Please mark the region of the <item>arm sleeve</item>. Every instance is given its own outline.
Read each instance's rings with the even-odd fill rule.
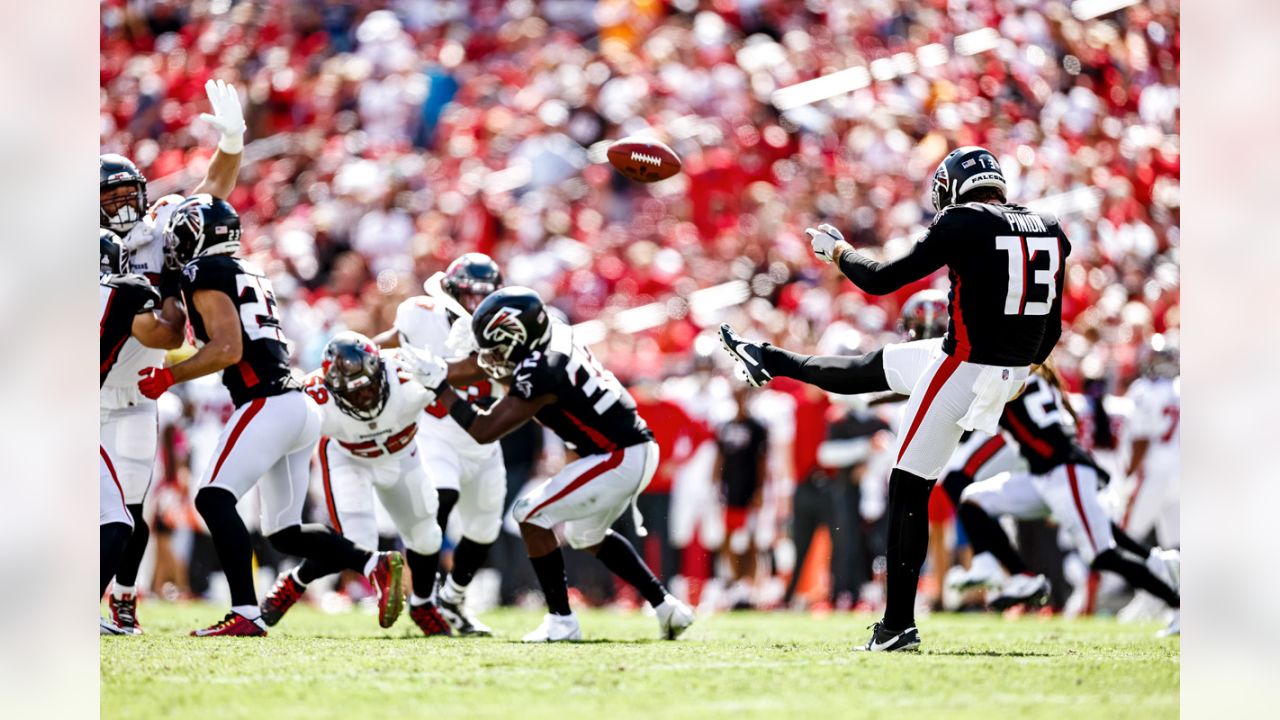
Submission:
[[[882,263],[870,259],[855,251],[846,251],[839,261],[840,270],[858,287],[871,295],[883,295],[893,292],[910,283],[922,279],[946,264],[947,260],[945,249],[946,234],[953,223],[945,219],[945,214],[940,214],[924,237],[912,247],[906,255],[890,262]]]

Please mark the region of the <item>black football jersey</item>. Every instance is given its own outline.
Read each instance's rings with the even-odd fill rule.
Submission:
[[[1026,389],[1023,394],[1006,405],[1000,424],[1017,441],[1019,452],[1026,461],[1032,474],[1043,476],[1062,464],[1081,464],[1094,467],[1105,482],[1106,474],[1076,439],[1074,429],[1064,408],[1062,395],[1056,387],[1038,374],[1034,374],[1028,379]]]
[[[574,343],[571,328],[563,323],[552,322],[550,340],[542,350],[536,351],[515,368],[509,394],[527,400],[553,394],[556,400],[542,408],[534,417],[544,426],[556,433],[567,445],[581,456],[610,452],[652,440],[653,434],[636,411],[635,401],[612,373],[602,367],[587,348]]]
[[[222,371],[222,381],[237,407],[253,399],[277,395],[299,387],[291,378],[287,341],[282,330],[270,281],[256,266],[229,255],[208,255],[195,258],[184,267],[182,273],[182,287],[191,326],[196,338],[203,343],[209,340],[201,315],[193,300],[194,293],[199,290],[213,290],[226,294],[237,307],[241,324],[243,349],[241,361]]]
[[[907,255],[889,263],[878,263],[856,253],[845,253],[840,268],[859,287],[870,294],[887,294],[924,277],[944,266],[948,267],[951,286],[949,298],[950,321],[943,348],[946,353],[961,360],[985,365],[1024,366],[1045,361],[1061,334],[1061,303],[1065,262],[1071,247],[1056,217],[1020,206],[983,203],[969,203],[949,207],[937,214],[929,230]]]
[[[138,314],[152,311],[160,305],[160,295],[147,279],[140,275],[100,275],[100,388],[117,360],[122,347],[131,336],[134,319]]]

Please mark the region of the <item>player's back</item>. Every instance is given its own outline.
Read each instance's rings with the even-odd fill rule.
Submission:
[[[550,329],[551,336],[545,348],[535,352],[515,369],[509,393],[525,400],[553,394],[557,400],[540,409],[535,418],[556,434],[581,456],[609,452],[652,440],[653,434],[637,413],[635,401],[612,373],[602,367],[589,350],[574,341],[572,327],[554,320]]]
[[[948,354],[973,363],[1006,366],[1025,366],[1044,361],[1060,333],[1060,299],[1062,290],[1064,261],[1071,248],[1056,218],[1018,205],[974,202],[949,207],[937,216],[925,242],[939,242],[951,274],[950,323],[943,347]]]
[[[106,383],[109,377],[119,376],[118,366],[122,350],[132,337],[132,327],[136,315],[158,307],[159,295],[144,277],[136,275],[100,275],[100,386]],[[136,373],[133,382],[137,382]]]
[[[253,399],[278,395],[295,388],[291,378],[287,340],[282,330],[270,281],[258,267],[233,256],[219,254],[196,257],[182,269],[182,286],[191,326],[197,340],[203,343],[209,340],[205,322],[193,299],[197,291],[208,290],[225,294],[235,304],[241,327],[242,352],[241,361],[223,370],[222,379],[237,407]]]

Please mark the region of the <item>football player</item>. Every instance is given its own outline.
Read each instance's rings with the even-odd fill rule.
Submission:
[[[431,601],[437,571],[442,532],[437,518],[438,498],[415,438],[423,408],[435,401],[435,394],[421,386],[395,358],[393,350],[381,355],[369,338],[354,332],[341,332],[329,341],[324,351],[322,368],[309,375],[303,384],[304,391],[319,408],[322,419],[318,452],[327,509],[334,529],[363,547],[377,547],[378,531],[373,502],[374,492],[390,515],[406,546],[406,561],[413,579],[409,615],[426,635],[449,635],[450,627]],[[339,569],[319,559],[308,559],[291,571],[282,574],[261,606],[263,621],[273,627],[301,596],[308,584]]]
[[[130,337],[148,348],[166,349],[179,347],[183,340],[183,324],[173,322],[155,311],[160,303],[160,295],[144,277],[120,273],[128,267],[127,252],[114,232],[100,228],[100,388],[119,361],[121,349]],[[100,599],[118,568],[134,528],[134,518],[128,506],[117,468],[119,461],[104,444],[100,444]],[[135,634],[133,628],[100,618],[100,634]]]
[[[630,505],[640,527],[634,501],[653,477],[659,450],[648,427],[635,411],[635,402],[610,371],[603,368],[586,347],[575,342],[571,325],[551,320],[538,294],[524,287],[508,287],[493,293],[478,305],[470,324],[479,348],[476,365],[492,379],[507,385],[509,392],[484,412],[447,386],[468,380],[468,364],[455,362],[446,367],[441,359],[420,354],[425,385],[437,388],[443,408],[474,440],[490,444],[534,418],[559,436],[579,457],[516,501],[513,510],[550,611],[540,626],[523,638],[528,642],[580,640],[583,634],[569,604],[563,556],[554,529],[560,523],[569,546],[591,552],[613,573],[630,584],[655,608],[661,637],[674,640],[694,622],[693,610],[667,592],[628,541],[609,528]]]
[[[324,562],[336,569],[358,569],[368,577],[379,598],[379,623],[390,628],[400,611],[403,558],[398,552],[377,553],[360,547],[323,525],[302,523],[302,511],[309,484],[309,460],[319,438],[321,418],[290,374],[287,339],[283,333],[271,283],[259,268],[234,256],[240,247],[240,217],[227,201],[202,193],[177,204],[163,232],[172,265],[181,268],[181,283],[192,330],[201,346],[191,357],[170,367],[148,367],[139,372],[139,391],[154,400],[176,383],[222,371],[222,381],[236,407],[221,436],[216,459],[204,470],[194,504],[207,526],[231,592],[232,608],[223,620],[192,633],[196,636],[266,636],[254,587],[250,536],[236,509],[237,501],[262,478],[261,499],[262,530],[279,552]]]
[[[905,256],[882,264],[858,252],[829,224],[807,229],[815,256],[836,266],[862,291],[875,295],[889,294],[946,266],[950,272],[949,328],[941,348],[911,388],[890,481],[886,611],[864,648],[873,651],[907,650],[920,646],[914,613],[918,576],[928,548],[927,506],[932,488],[966,429],[995,433],[1004,405],[1019,391],[1033,366],[1046,360],[1061,334],[1061,298],[1065,259],[1071,247],[1056,217],[1006,202],[1006,184],[995,156],[981,147],[965,146],[948,153],[934,173],[931,190],[936,215],[926,234]],[[728,329],[721,339],[757,385],[780,373],[809,382],[832,378],[834,384],[877,388],[894,369],[884,353],[818,360],[742,341]]]
[[[1143,376],[1132,383],[1126,394],[1134,406],[1125,428],[1129,443],[1129,462],[1125,474],[1134,481],[1121,524],[1134,536],[1144,539],[1154,531],[1161,547],[1179,546],[1179,461],[1180,377],[1177,347],[1168,335],[1154,335],[1144,353]]]
[[[157,445],[158,417],[155,402],[138,394],[135,376],[140,369],[162,363],[162,352],[148,349],[136,340],[128,340],[120,352],[117,371],[107,378],[100,391],[101,441],[117,461],[116,468],[136,527],[117,571],[109,603],[115,623],[134,632],[142,632],[137,616],[135,580],[150,535],[143,513],[143,505],[152,477]],[[164,248],[160,234],[170,213],[183,196],[169,194],[148,205],[147,180],[131,160],[116,154],[100,155],[100,227],[119,234],[130,259],[123,271],[143,275],[161,290],[160,313],[169,323],[185,324],[185,312],[181,305],[176,269],[164,270]],[[205,87],[213,112],[200,117],[220,131],[222,135],[204,178],[192,192],[227,197],[234,187],[240,166],[245,123],[236,89],[222,81],[210,80]]]
[[[492,631],[467,610],[464,597],[469,583],[485,561],[500,532],[506,496],[506,470],[500,443],[477,443],[438,402],[427,408],[420,423],[423,457],[440,497],[439,521],[443,532],[455,510],[461,529],[461,538],[453,553],[452,570],[441,580],[436,599],[440,611],[460,636],[487,636]],[[381,347],[413,347],[443,358],[466,358],[475,352],[468,321],[447,308],[439,299],[426,295],[406,299],[397,309],[394,327],[374,338]],[[481,301],[504,284],[498,264],[482,253],[467,253],[454,260],[447,268],[441,287],[466,310],[473,313]],[[484,408],[495,402],[501,390],[490,379],[482,377],[461,390],[471,401]]]

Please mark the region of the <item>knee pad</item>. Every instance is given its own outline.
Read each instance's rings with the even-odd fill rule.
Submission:
[[[408,533],[402,535],[402,539],[407,549],[422,555],[431,555],[439,552],[442,544],[443,534],[438,523],[433,519],[417,523]]]
[[[501,530],[502,519],[500,514],[486,514],[481,518],[469,518],[463,530],[462,536],[480,545],[488,545],[496,542]]]

